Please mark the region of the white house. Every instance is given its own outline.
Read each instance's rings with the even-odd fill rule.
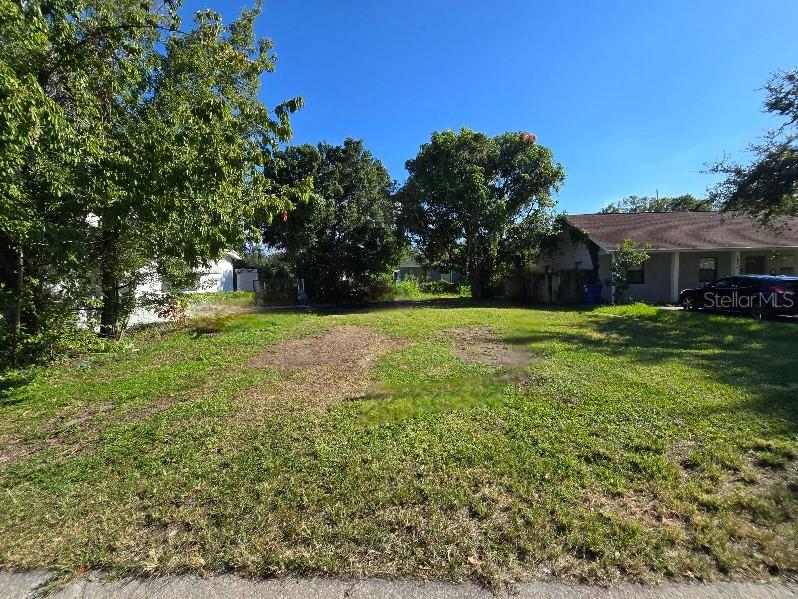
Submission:
[[[235,287],[234,283],[235,271],[233,262],[241,257],[234,251],[228,251],[217,260],[210,263],[208,267],[198,267],[195,272],[200,274],[199,282],[196,287],[184,290],[189,293],[233,291]],[[130,316],[127,326],[133,326],[163,321],[161,317],[153,310],[143,307],[137,307]],[[146,295],[159,294],[163,289],[163,283],[158,277],[153,275],[145,278],[145,282],[140,283],[135,290],[137,301]]]
[[[202,273],[198,285],[194,288],[185,290],[190,293],[205,292],[228,291],[233,291],[236,286],[234,282],[235,273],[234,266],[234,261],[241,258],[235,251],[227,251],[221,258],[213,262],[206,268],[202,267],[195,270]]]

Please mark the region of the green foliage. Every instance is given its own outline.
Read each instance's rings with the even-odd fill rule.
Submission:
[[[647,252],[651,245],[642,246],[631,240],[625,238],[611,254],[610,275],[606,283],[613,288],[613,299],[615,303],[619,303],[623,297],[624,293],[629,287],[627,280],[627,271],[639,269],[650,257]]]
[[[765,110],[784,120],[780,127],[765,134],[762,140],[749,148],[755,157],[751,164],[743,165],[726,160],[721,161],[712,167],[711,172],[725,177],[712,191],[711,196],[726,212],[747,214],[764,226],[778,228],[787,225],[783,217],[798,217],[798,69],[775,74],[765,86],[767,97],[764,103]]]
[[[41,306],[41,311],[37,313],[37,320],[40,326],[33,331],[23,327],[23,333],[18,340],[14,338],[13,329],[0,319],[0,372],[15,366],[22,366],[52,361],[62,357],[78,356],[90,351],[101,352],[109,351],[108,342],[97,337],[92,327],[91,313],[87,316],[84,310],[83,317],[88,318],[82,326],[76,326],[77,314],[59,303],[57,298],[52,298]]]
[[[241,259],[240,264],[244,267],[254,268],[265,267],[268,269],[276,268],[278,264],[284,263],[284,256],[278,252],[269,251],[261,242],[247,244],[241,253]]]
[[[224,306],[234,305],[237,306],[250,306],[254,305],[254,293],[251,291],[240,291],[211,292],[193,293],[188,293],[184,294],[185,300],[188,306],[199,304],[204,304]]]
[[[297,97],[270,110],[259,101],[262,74],[275,70],[271,41],[255,38],[253,24],[261,8],[260,1],[227,26],[214,11],[199,11],[188,28],[180,22],[177,0],[154,3],[135,0],[30,0],[26,2],[0,1],[0,284],[8,291],[0,310],[15,347],[21,348],[24,336],[38,336],[53,325],[41,317],[44,307],[60,306],[65,315],[101,304],[100,331],[107,337],[118,337],[136,300],[131,290],[156,274],[169,284],[183,279],[193,268],[216,259],[223,250],[240,246],[256,233],[254,227],[308,194],[307,186],[282,186],[268,176],[277,145],[290,139],[289,115],[303,104]]]
[[[400,299],[419,299],[422,295],[422,286],[415,277],[406,277],[404,280],[400,281],[395,284],[396,296]]]
[[[665,196],[661,197],[641,196],[632,195],[623,198],[617,202],[608,204],[599,212],[604,213],[626,213],[649,212],[679,212],[708,211],[713,209],[713,201],[709,199],[700,200],[689,194],[671,197]]]
[[[397,261],[403,245],[395,224],[395,211],[391,195],[393,184],[384,166],[363,147],[362,141],[347,139],[341,147],[324,143],[291,147],[275,155],[273,163],[275,180],[286,186],[300,185],[304,181],[312,181],[313,194],[307,201],[294,204],[291,213],[263,225],[263,241],[279,250],[297,278],[304,278],[307,296],[313,300],[336,301],[367,298],[385,290],[386,274]]]
[[[287,279],[293,277],[292,266],[283,253],[273,253],[260,259],[258,263],[258,278],[262,280],[267,279]]]
[[[554,204],[552,193],[565,180],[562,166],[554,162],[550,150],[535,143],[534,137],[527,134],[510,132],[492,137],[463,128],[459,133],[450,130],[433,133],[431,140],[421,147],[417,156],[405,164],[410,175],[399,196],[402,207],[402,224],[409,232],[425,263],[446,268],[454,268],[466,273],[475,299],[490,295],[498,263],[524,244],[523,231],[537,231],[548,219],[548,212]]]
[[[423,293],[436,294],[454,294],[459,292],[459,285],[445,280],[430,281],[424,281],[419,285],[420,289]]]
[[[414,276],[408,276],[403,280],[394,284],[394,298],[399,299],[422,300],[439,298],[443,296],[471,297],[470,285],[460,285],[443,280],[431,281],[428,280],[420,281]]]

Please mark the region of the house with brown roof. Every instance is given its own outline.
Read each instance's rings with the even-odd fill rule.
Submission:
[[[607,283],[613,252],[623,240],[630,239],[643,246],[647,246],[650,257],[639,270],[627,272],[626,299],[660,303],[677,302],[681,289],[697,287],[725,276],[740,274],[798,274],[798,218],[785,219],[778,230],[763,229],[747,216],[707,212],[625,213],[567,215],[563,229],[533,267],[533,272],[545,276],[549,300],[556,303],[563,281],[597,281],[603,284],[602,297],[608,301],[613,294]]]

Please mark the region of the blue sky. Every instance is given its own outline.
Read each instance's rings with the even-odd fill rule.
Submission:
[[[341,142],[346,136],[361,138],[400,183],[406,177],[404,163],[434,131],[464,126],[490,134],[521,130],[533,131],[565,167],[568,179],[558,195],[560,209],[571,213],[592,212],[625,195],[703,194],[714,178],[699,171],[726,152],[736,157],[774,121],[761,112],[762,85],[774,70],[798,67],[798,0],[596,0],[592,1],[470,0],[327,0],[267,0],[257,26],[259,35],[273,39],[279,60],[276,72],[264,77],[263,100],[269,105],[296,95],[305,97],[305,108],[293,118],[294,143]],[[185,14],[207,6],[232,19],[243,5],[235,1],[187,0]]]

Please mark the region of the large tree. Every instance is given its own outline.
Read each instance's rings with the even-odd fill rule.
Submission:
[[[5,101],[0,109],[0,137],[10,142],[0,150],[4,181],[0,194],[4,217],[0,222],[0,240],[15,258],[11,266],[3,265],[4,283],[22,298],[27,288],[67,290],[74,281],[99,284],[96,291],[101,299],[101,333],[111,338],[120,334],[126,297],[148,270],[166,274],[182,263],[184,269],[214,259],[223,248],[240,245],[254,225],[287,206],[296,190],[282,187],[269,178],[269,163],[278,143],[290,139],[289,113],[300,107],[300,99],[289,100],[270,112],[258,99],[262,75],[275,69],[271,41],[255,38],[253,27],[260,3],[227,26],[211,11],[198,12],[187,31],[178,16],[179,1],[101,0],[32,0],[23,3],[0,0],[0,93]]]
[[[88,226],[80,199],[75,194],[75,184],[83,140],[79,124],[90,122],[94,114],[87,92],[93,63],[86,57],[86,69],[82,70],[81,56],[88,53],[87,44],[78,44],[75,38],[76,21],[67,17],[71,5],[63,2],[36,2],[22,3],[0,0],[0,363],[8,357],[15,361],[25,350],[22,340],[36,338],[38,343],[54,327],[52,307],[56,300],[53,283],[64,282],[69,291],[75,288],[78,261],[86,254]]]
[[[798,69],[774,74],[765,87],[767,97],[764,103],[765,110],[783,120],[778,127],[765,133],[762,139],[749,148],[755,157],[750,164],[742,165],[729,160],[724,160],[713,166],[711,172],[723,175],[724,179],[712,190],[711,195],[719,204],[723,211],[747,214],[764,226],[777,228],[784,224],[782,217],[798,217]]]
[[[707,211],[713,209],[713,202],[708,199],[699,199],[689,194],[678,196],[668,196],[656,197],[631,195],[609,204],[602,209],[601,213],[626,213],[649,212],[684,212]]]
[[[323,143],[290,147],[274,156],[275,180],[286,186],[297,186],[312,178],[313,192],[308,201],[297,203],[289,213],[263,226],[263,239],[266,244],[281,251],[297,277],[304,279],[308,296],[316,300],[363,299],[385,281],[390,270],[398,261],[403,242],[396,225],[396,212],[392,197],[393,183],[382,163],[364,148],[362,141],[347,138],[341,147]]]
[[[492,279],[500,258],[500,247],[516,234],[520,222],[541,222],[544,216],[554,205],[552,194],[564,181],[564,168],[554,161],[550,149],[537,144],[534,134],[511,132],[493,137],[463,128],[458,133],[451,130],[433,133],[430,142],[422,145],[417,156],[406,163],[409,176],[399,195],[402,206],[403,221],[426,264],[456,268],[467,274],[474,298],[490,296]]]

